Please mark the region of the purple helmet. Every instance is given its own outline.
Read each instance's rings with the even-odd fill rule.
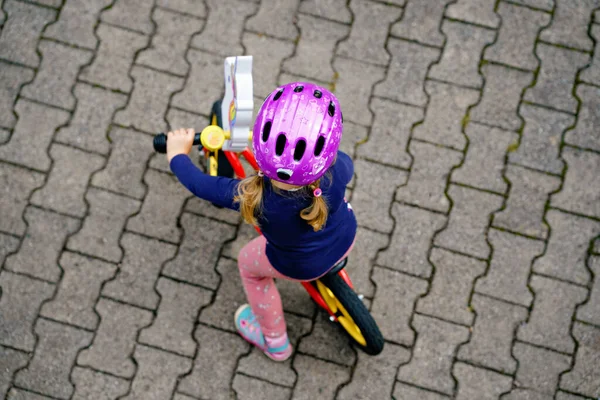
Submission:
[[[270,94],[260,108],[253,129],[253,148],[256,160],[261,171],[268,177],[274,180],[294,185],[304,186],[317,180],[325,173],[335,159],[342,135],[343,120],[339,102],[331,92],[314,84],[296,82],[282,86]]]

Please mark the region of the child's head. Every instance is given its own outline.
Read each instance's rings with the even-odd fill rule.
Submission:
[[[320,230],[327,219],[327,206],[323,197],[313,195],[319,187],[321,178],[335,160],[342,135],[343,118],[338,100],[331,92],[314,84],[297,82],[285,85],[272,92],[266,99],[259,110],[253,129],[253,148],[255,157],[262,174],[275,181],[294,186],[308,186],[309,195],[313,196],[313,202],[309,207],[302,211],[301,216],[316,230]],[[264,183],[262,177],[256,176],[242,182],[238,196],[243,218],[250,223],[256,223],[256,215],[261,206]]]

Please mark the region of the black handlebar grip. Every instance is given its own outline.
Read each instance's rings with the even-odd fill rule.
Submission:
[[[153,146],[155,151],[159,153],[166,153],[167,149],[167,137],[168,136],[163,133],[159,133],[154,137],[153,142]],[[193,145],[197,145],[201,144],[200,133],[196,133],[194,139]]]

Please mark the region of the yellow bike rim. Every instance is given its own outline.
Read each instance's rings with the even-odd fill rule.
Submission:
[[[335,296],[332,291],[319,280],[317,280],[317,287],[321,295],[329,308],[336,316],[339,322],[354,340],[363,346],[366,346],[366,341],[361,331],[347,311]]]

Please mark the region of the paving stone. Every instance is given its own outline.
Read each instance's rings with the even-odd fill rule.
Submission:
[[[347,36],[350,30],[348,26],[319,18],[301,14],[297,16],[298,20],[298,26],[302,33],[299,40],[294,55],[290,58],[284,61],[282,66],[284,70],[312,78],[325,81],[331,81],[334,77],[335,73],[331,64],[332,55],[336,46],[338,41]]]
[[[151,19],[151,14],[154,7],[154,2],[149,2],[142,0],[116,0],[112,7],[101,14],[101,21],[147,34],[154,33],[154,26]]]
[[[384,248],[388,243],[388,236],[377,232],[359,227],[357,231],[355,246],[353,250],[348,257],[349,261],[345,269],[351,277],[355,291],[367,297],[372,298],[374,294],[375,290],[374,284],[371,280],[371,271],[379,250]]]
[[[67,243],[67,248],[112,261],[118,262],[122,256],[122,251],[119,245],[119,235],[115,233],[122,231],[128,218],[139,209],[141,202],[97,189],[91,188],[87,190],[86,199],[89,204],[89,213],[83,223],[83,227],[74,236],[70,237]]]
[[[565,143],[598,151],[600,151],[600,134],[596,128],[600,123],[600,89],[596,87],[582,84],[577,86],[576,92],[578,97],[581,101],[581,105],[577,119],[577,123],[573,130],[567,131],[565,137]]]
[[[280,71],[280,66],[284,60],[292,56],[294,52],[294,43],[283,40],[252,33],[244,33],[242,40],[248,54],[253,54],[253,74],[254,95],[264,98],[277,88],[277,77]],[[220,83],[223,79],[221,70],[221,74]]]
[[[553,400],[553,396],[535,391],[534,390],[517,388],[518,389],[513,389],[510,393],[502,396],[502,400]]]
[[[525,69],[534,70],[538,67],[539,62],[535,55],[536,39],[541,29],[549,24],[552,15],[543,12],[534,10],[514,4],[502,2],[498,4],[497,14],[501,17],[502,23],[496,42],[485,51],[484,58],[487,60]]]
[[[414,128],[413,135],[414,138],[421,139],[451,147],[459,150],[463,150],[466,144],[465,134],[463,134],[464,117],[469,106],[475,104],[479,98],[479,91],[472,89],[459,87],[440,82],[432,81],[425,81],[425,87],[429,100],[424,122]]]
[[[13,400],[51,400],[51,398],[23,390],[12,388],[8,394],[8,399]]]
[[[588,64],[590,60],[589,55],[580,52],[540,43],[536,47],[536,53],[541,61],[541,69],[537,78],[536,85],[526,91],[524,99],[531,102],[552,107],[556,109],[571,112],[577,112],[578,102],[574,97],[572,93],[575,78],[578,70]]]
[[[412,324],[417,332],[417,338],[414,348],[412,358],[408,364],[401,366],[398,372],[398,380],[451,395],[454,389],[455,383],[451,375],[452,364],[456,348],[470,336],[467,328],[418,314],[414,316]],[[432,364],[431,360],[438,360]]]
[[[259,5],[243,0],[233,0],[229,1],[215,0],[204,0],[210,11],[206,23],[202,32],[194,37],[192,41],[192,46],[204,50],[210,51],[214,54],[219,54],[223,63],[223,58],[235,54],[243,54],[245,49],[240,41],[244,27],[244,23],[249,16],[255,14]],[[222,82],[222,73],[219,81]],[[191,58],[188,59],[193,66]],[[229,21],[225,25],[223,21]],[[207,84],[210,80],[205,81]],[[249,52],[245,54],[253,54]]]
[[[0,230],[7,233],[12,233],[18,235],[22,235],[25,231],[27,227],[22,217],[24,211],[31,193],[34,189],[43,185],[45,179],[44,175],[15,166],[2,163],[0,166],[0,186],[2,195],[0,197],[0,214],[2,217],[0,220]],[[4,147],[0,147],[0,150]]]
[[[188,396],[177,393],[175,393],[173,397],[173,400],[196,400],[192,397]]]
[[[32,80],[34,76],[34,71],[28,68],[23,67],[3,62],[0,62],[0,125],[10,129],[14,127],[17,119],[13,111],[13,106],[22,86]]]
[[[119,270],[114,279],[103,286],[102,294],[116,300],[149,309],[156,309],[161,298],[159,294],[155,292],[155,284],[164,263],[175,255],[177,247],[155,240],[129,233],[125,233],[120,241],[120,245],[124,249],[125,255],[119,266]]]
[[[492,371],[476,367],[465,363],[458,362],[454,365],[453,374],[456,378],[458,382],[458,388],[456,396],[456,400],[467,400],[471,399],[490,400],[498,399],[501,394],[511,389],[512,383],[512,378]]]
[[[209,219],[196,216],[185,212],[180,219],[181,226],[184,232],[177,256],[171,261],[167,262],[164,267],[162,273],[166,276],[215,289],[219,286],[220,279],[219,275],[215,270],[215,266],[220,255],[222,245],[235,237],[235,227]],[[239,274],[236,267],[234,274],[236,281]]]
[[[95,186],[140,199],[142,199],[146,193],[146,186],[141,182],[146,168],[146,162],[154,150],[149,146],[142,146],[145,142],[149,142],[150,138],[145,134],[129,129],[112,127],[109,136],[111,140],[111,151],[105,168],[95,174],[92,178],[91,183]]]
[[[132,31],[127,30],[114,26],[100,23],[96,31],[96,35],[100,38],[100,44],[95,57],[91,65],[84,67],[81,71],[79,79],[90,83],[99,85],[109,89],[117,90],[127,93],[131,92],[133,85],[133,81],[129,75],[129,71],[135,57],[135,53],[146,46],[149,41],[148,37]],[[74,117],[74,121],[78,120]]]
[[[2,35],[0,38],[0,58],[36,68],[39,64],[41,59],[37,52],[38,41],[45,26],[55,20],[57,14],[56,10],[43,7],[39,7],[32,4],[11,0],[6,0],[3,9],[7,15],[6,20],[2,28]]]
[[[445,44],[444,36],[438,27],[442,24],[442,19],[444,12],[449,0],[438,1],[434,0],[426,0],[417,2],[408,2],[404,8],[401,20],[393,25],[391,29],[391,34],[395,36],[412,40],[429,45],[441,47]]]
[[[559,156],[559,145],[561,141],[561,137],[564,130],[573,125],[575,118],[571,115],[543,108],[533,105],[521,103],[520,108],[520,114],[525,120],[525,124],[518,150],[509,153],[509,162],[515,163],[539,170],[557,174],[561,174],[563,167],[563,162]]]
[[[146,68],[135,66],[131,70],[131,75],[135,80],[135,85],[127,106],[125,109],[117,112],[114,118],[115,122],[125,126],[135,128],[142,131],[149,132],[165,132],[167,127],[164,117],[171,94],[182,89],[184,81],[182,78],[175,77],[171,75]]]
[[[161,299],[156,318],[151,326],[142,330],[139,337],[139,342],[171,351],[180,354],[193,357],[196,349],[196,344],[192,337],[195,322],[200,308],[211,302],[212,292],[204,289],[166,279],[161,277],[156,285],[156,289],[160,295]]]
[[[59,263],[62,269],[63,273],[56,295],[51,301],[44,304],[41,309],[40,315],[93,331],[99,323],[99,318],[93,309],[99,295],[102,284],[114,276],[117,269],[116,265],[69,252],[64,252],[61,257]]]
[[[600,217],[600,193],[597,189],[600,185],[600,176],[597,172],[600,167],[600,154],[567,147],[562,150],[561,155],[566,162],[568,166],[562,189],[559,193],[555,194],[551,197],[551,205],[566,210],[598,218]]]
[[[297,379],[297,373],[292,365],[292,358],[282,363],[273,363],[269,358],[265,357],[264,353],[254,347],[250,353],[239,360],[236,372],[241,373],[247,376],[255,377],[276,384],[293,388]],[[307,318],[303,318],[293,315],[285,315],[289,339],[293,347],[296,348],[299,338],[304,336],[309,333],[311,329],[312,321]]]
[[[560,391],[558,391],[556,395],[556,400],[587,400],[590,398],[584,398],[584,397],[571,394]]]
[[[346,116],[345,121],[348,121],[367,126],[371,125],[372,121],[373,115],[369,107],[369,99],[371,95],[373,86],[377,82],[381,81],[385,75],[385,69],[379,66],[366,64],[353,60],[344,58],[336,57],[333,62],[333,68],[338,74],[338,80],[336,84],[336,95]]]
[[[192,363],[190,359],[153,348],[137,345],[133,356],[136,361],[137,367],[137,371],[134,379],[131,385],[131,389],[128,395],[122,398],[128,400],[141,399],[156,400],[169,398],[172,394],[177,384],[178,376],[184,374],[190,370]]]
[[[31,203],[36,205],[63,213],[80,217],[84,217],[87,207],[83,199],[90,176],[104,165],[105,161],[103,157],[58,144],[52,144],[49,152],[53,162],[53,166],[46,182],[42,189],[34,192],[31,198]]]
[[[316,308],[316,303],[311,298],[301,284],[297,282],[283,279],[275,281],[280,294],[284,311],[311,318],[314,316],[314,312]]]
[[[373,125],[367,140],[364,144],[360,144],[357,149],[357,153],[359,157],[376,161],[401,168],[409,169],[411,163],[411,156],[407,150],[407,144],[411,134],[412,126],[417,122],[423,119],[423,109],[414,106],[399,104],[389,100],[378,98],[373,98],[370,104],[371,108],[374,112],[374,118]],[[380,150],[384,148],[388,149],[385,152]]]
[[[393,399],[398,400],[412,399],[427,400],[445,400],[450,398],[447,396],[428,391],[424,389],[412,386],[396,381],[394,386]]]
[[[330,322],[328,315],[325,311],[319,310],[313,326],[312,332],[301,340],[298,346],[297,350],[306,355],[310,355],[342,365],[351,366],[355,363],[357,353],[350,344],[350,340],[342,328],[335,323]],[[384,352],[389,346],[389,342],[385,347]]]
[[[533,240],[502,231],[491,229],[488,234],[488,239],[494,250],[489,269],[486,275],[479,280],[475,286],[477,292],[489,295],[499,299],[527,306],[531,304],[533,297],[527,286],[532,262],[544,252],[544,245],[542,241]]]
[[[75,387],[75,391],[72,398],[74,400],[86,400],[90,399],[101,400],[114,400],[121,396],[123,396],[128,392],[129,386],[129,381],[116,377],[98,372],[85,368],[75,367],[71,375],[72,381]]]
[[[293,364],[294,369],[297,373],[298,377],[291,399],[294,400],[310,400],[318,398],[325,400],[334,400],[337,388],[350,380],[350,372],[349,368],[310,357],[298,354],[294,359]]]
[[[31,99],[66,109],[73,110],[76,104],[76,100],[72,93],[72,89],[79,71],[81,67],[91,61],[93,53],[89,51],[72,47],[59,43],[45,40],[41,40],[38,46],[38,48],[42,56],[41,64],[32,83],[23,87],[21,95]]]
[[[273,0],[265,0],[260,2],[260,6],[257,13],[250,17],[245,24],[247,29],[262,34],[264,34],[283,39],[287,39],[294,40],[301,34],[296,26],[295,14],[301,0],[287,0],[283,1]]]
[[[409,151],[413,157],[414,161],[411,167],[411,173],[407,185],[400,187],[396,193],[396,200],[435,211],[444,212],[448,212],[450,203],[444,192],[446,188],[449,174],[463,159],[463,153],[457,151],[432,144],[414,141],[411,141]]]
[[[201,115],[169,107],[166,118],[169,126],[169,130],[173,130],[185,127],[191,127],[200,132],[202,129],[210,124],[208,118]],[[194,162],[193,154],[199,157],[201,156],[196,147],[195,147],[190,156]],[[160,155],[163,161],[167,159],[164,155]],[[167,165],[167,171],[170,171]],[[157,158],[160,154],[156,154]],[[199,108],[196,112],[200,111]],[[193,50],[189,51],[193,53]],[[188,87],[189,81],[186,87]]]
[[[571,367],[571,357],[565,355],[529,345],[517,341],[514,345],[513,352],[519,363],[515,379],[519,385],[540,392],[550,395],[553,395],[557,387],[560,375]]]
[[[18,249],[20,242],[19,238],[6,234],[0,232],[0,266],[4,264],[5,257],[14,252]]]
[[[494,11],[496,2],[493,0],[458,0],[457,2],[449,5],[445,13],[446,16],[455,19],[480,25],[496,28],[500,26],[500,18]]]
[[[241,219],[239,212],[226,208],[218,208],[207,201],[194,196],[195,197],[189,198],[184,207],[184,210],[198,215],[199,216],[209,217],[216,220],[232,225],[237,225]]]
[[[53,136],[57,128],[68,121],[69,115],[67,112],[29,101],[25,99],[19,99],[15,107],[16,113],[21,116],[17,122],[11,140],[5,145],[0,147],[0,159],[4,160],[35,169],[47,171],[52,164],[47,151]],[[33,131],[37,140],[32,141],[31,137]]]
[[[29,360],[29,355],[12,349],[0,346],[0,396],[4,397],[7,393],[9,387],[10,387],[13,375],[17,370],[26,366]]]
[[[352,14],[345,0],[301,0],[299,10],[300,12],[337,21],[348,24],[352,22]]]
[[[286,400],[290,398],[291,394],[291,389],[280,386],[277,386],[264,381],[258,380],[244,375],[236,374],[231,385],[236,394],[235,398],[242,400],[257,400],[261,399],[278,400]]]
[[[515,328],[527,318],[528,312],[527,308],[511,304],[488,297],[475,294],[472,297],[471,305],[477,316],[470,341],[459,349],[457,358],[505,373],[513,374],[517,367],[517,361],[511,357],[511,349]]]
[[[138,331],[142,328],[149,325],[152,320],[152,312],[116,302],[101,297],[95,308],[101,318],[99,326],[91,346],[80,353],[76,363],[81,366],[88,366],[97,370],[110,373],[125,378],[133,378],[136,368],[131,356],[133,352]]]
[[[358,125],[348,121],[345,121],[343,128],[343,133],[340,145],[339,150],[349,155],[353,160],[356,156],[356,151],[357,145],[366,142],[369,136],[368,130],[366,127]],[[399,110],[401,105],[396,104],[396,112],[400,114]],[[377,101],[377,99],[372,99],[373,103]],[[370,138],[374,138],[373,132]],[[376,118],[375,124],[379,123]],[[386,145],[390,145],[389,141]]]
[[[593,51],[591,64],[582,71],[580,75],[580,80],[591,84],[600,85],[600,42],[600,25],[596,24],[592,24],[590,28],[590,34],[595,40],[595,50]],[[600,21],[596,20],[597,24]],[[580,98],[582,97],[577,93]]]
[[[244,290],[239,275],[238,267],[236,262],[232,260],[224,258],[220,258],[215,271],[224,278],[220,284],[213,303],[205,308],[201,311],[199,321],[224,330],[235,332],[233,317],[238,307],[247,302]],[[213,265],[212,263],[207,265]]]
[[[490,64],[485,64],[481,68],[486,81],[483,91],[483,95],[480,103],[471,110],[470,117],[471,121],[481,122],[497,126],[504,129],[511,130],[517,130],[521,125],[521,120],[517,114],[517,110],[523,89],[531,83],[533,77],[533,73],[511,69],[496,65]]]
[[[554,1],[552,0],[511,0],[511,2],[518,4],[526,5],[532,7],[537,8],[541,10],[552,11],[554,8]]]
[[[177,225],[177,220],[186,198],[189,197],[189,193],[177,180],[174,176],[153,170],[148,170],[143,178],[148,187],[148,193],[144,200],[140,213],[129,220],[126,229],[136,232],[172,242],[179,242],[181,233]],[[165,209],[165,204],[170,205]]]
[[[441,31],[445,34],[447,41],[439,63],[434,65],[430,70],[429,77],[461,85],[479,88],[483,86],[483,79],[478,70],[482,51],[485,46],[493,42],[495,38],[495,31],[475,26],[447,20],[445,20],[441,27]]]
[[[544,221],[545,207],[549,194],[559,189],[561,184],[561,178],[548,175],[512,165],[508,165],[504,176],[512,183],[508,196],[505,209],[495,214],[493,223],[495,227],[505,228],[509,230],[542,239],[546,239],[548,235],[548,228]]]
[[[71,369],[80,350],[92,342],[93,333],[77,329],[66,325],[43,319],[39,319],[36,323],[34,329],[38,339],[35,352],[27,368],[18,372],[15,376],[15,384],[22,388],[34,390],[39,393],[44,393],[59,398],[70,398],[74,389],[69,377]]]
[[[177,11],[181,13],[186,14],[193,15],[197,17],[207,17],[207,12],[206,5],[204,1],[191,0],[159,0],[155,3],[159,6],[166,9]]]
[[[386,79],[375,86],[374,94],[378,96],[385,97],[393,100],[420,106],[425,106],[427,102],[427,96],[424,90],[424,83],[428,68],[431,64],[437,61],[440,55],[440,50],[419,45],[415,43],[397,39],[389,39],[387,48],[392,56]]]
[[[10,133],[8,129],[2,128],[0,128],[0,145],[8,142],[10,137]]]
[[[486,269],[486,263],[472,258],[457,254],[438,248],[432,248],[430,259],[435,268],[435,273],[428,294],[417,301],[416,311],[465,325],[472,325],[475,316],[469,305],[469,299],[473,284],[476,278],[484,273]]]
[[[24,273],[34,277],[50,281],[57,282],[61,276],[61,269],[58,265],[59,256],[67,237],[77,231],[80,226],[80,220],[29,206],[25,211],[24,218],[28,226],[26,233],[18,253],[7,257],[5,268],[18,273]]]
[[[600,326],[600,257],[596,256],[590,256],[587,263],[594,277],[594,281],[591,286],[591,292],[588,301],[577,309],[577,320],[583,321]]]
[[[588,35],[588,26],[591,21],[591,17],[593,10],[600,7],[600,1],[596,0],[586,0],[577,2],[561,1],[556,1],[556,5],[553,11],[553,20],[549,27],[542,31],[540,35],[541,40],[551,43],[580,49],[589,51],[593,49],[593,43],[591,39]]]
[[[349,5],[354,17],[350,34],[347,39],[343,41],[338,45],[337,54],[358,60],[366,60],[371,63],[383,65],[387,65],[389,61],[390,56],[385,48],[386,40],[390,25],[400,17],[402,13],[402,9],[389,5],[363,0],[350,0]],[[372,23],[377,20],[377,24]]]
[[[490,253],[490,248],[486,241],[486,233],[489,223],[489,215],[498,209],[502,204],[502,197],[492,194],[454,185],[449,185],[448,194],[453,202],[453,206],[447,228],[435,237],[434,244],[450,249],[462,252],[480,258],[487,258]]]
[[[569,332],[571,318],[577,306],[586,299],[588,291],[584,288],[544,277],[533,275],[530,281],[530,285],[535,294],[532,310],[528,322],[519,328],[517,336],[520,340],[566,353],[572,353],[575,348],[575,344]]]
[[[396,221],[396,225],[392,235],[390,244],[388,248],[380,252],[377,258],[377,264],[425,278],[430,278],[432,271],[432,267],[428,260],[428,255],[432,240],[436,232],[444,227],[447,220],[445,216],[425,210],[393,203],[391,213]]]
[[[223,57],[203,52],[198,50],[190,49],[187,54],[187,59],[189,60],[191,68],[188,79],[182,91],[174,95],[170,105],[189,111],[194,112],[210,113],[213,102],[222,96],[223,88]],[[175,129],[182,127],[181,125],[170,126]],[[203,128],[198,125],[197,130]]]
[[[44,32],[44,37],[51,38],[67,43],[86,48],[95,49],[97,44],[97,39],[94,33],[94,29],[101,10],[113,2],[109,0],[102,0],[91,2],[65,2],[60,11],[60,16],[58,21],[48,26]]]
[[[152,17],[157,26],[156,33],[152,36],[150,47],[139,53],[136,59],[136,63],[144,65],[175,74],[182,75],[186,75],[189,68],[189,65],[185,58],[187,48],[192,36],[200,31],[204,25],[204,21],[191,16],[173,12],[155,7]]]
[[[427,281],[411,276],[386,269],[374,267],[372,278],[378,288],[372,304],[371,313],[376,320],[385,339],[407,346],[411,346],[415,339],[415,333],[410,326],[410,319],[414,309],[418,298],[426,293],[428,288]]]
[[[600,328],[584,325],[575,321],[573,328],[573,335],[578,344],[577,352],[575,356],[574,368],[562,376],[560,382],[560,387],[564,389],[579,393],[591,397],[597,398],[600,394],[600,370],[596,367],[600,361],[600,352],[599,348],[600,338]]]
[[[350,399],[354,400],[381,399],[389,396],[392,391],[394,381],[394,377],[400,364],[408,362],[410,358],[410,353],[407,349],[391,343],[386,343],[382,353],[376,356],[370,356],[362,352],[358,352],[358,358],[357,363],[354,369],[353,378],[350,383],[342,387],[338,394],[337,399],[343,400]]]
[[[591,278],[585,263],[587,250],[593,238],[600,234],[600,222],[553,210],[548,210],[546,217],[551,230],[550,238],[544,255],[534,261],[533,268],[534,272],[558,278],[583,285],[587,284]]]
[[[230,383],[238,363],[238,359],[250,349],[249,344],[242,339],[237,333],[229,333],[202,325],[198,325],[194,334],[194,338],[199,345],[191,373],[182,379],[178,387],[180,392],[199,398],[210,398],[216,400],[228,400],[232,398]]]
[[[469,149],[464,164],[453,173],[453,181],[501,193],[505,191],[507,186],[502,177],[502,172],[505,154],[508,148],[519,136],[515,133],[475,123],[470,123],[467,128],[466,133],[469,139]]]

